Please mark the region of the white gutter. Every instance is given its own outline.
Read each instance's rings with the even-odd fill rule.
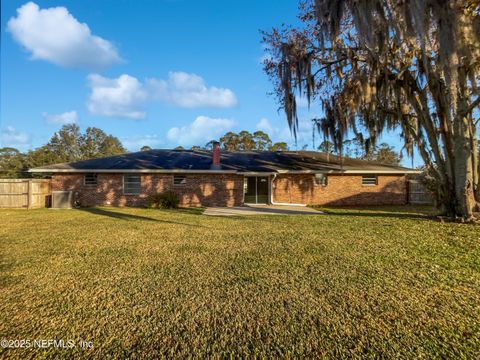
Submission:
[[[274,202],[273,197],[273,183],[278,174],[273,174],[273,177],[271,181],[270,201],[270,202],[272,205],[291,206],[308,206],[305,204],[300,204],[286,203]]]

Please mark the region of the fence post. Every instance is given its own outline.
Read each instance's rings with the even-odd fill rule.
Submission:
[[[28,186],[27,203],[27,209],[31,209],[32,207],[32,180],[30,179],[26,181],[28,181]]]

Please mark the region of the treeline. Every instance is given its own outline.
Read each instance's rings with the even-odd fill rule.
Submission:
[[[249,151],[253,150],[262,151],[288,151],[289,149],[287,142],[277,142],[273,143],[268,134],[262,131],[257,131],[252,134],[248,131],[244,130],[238,133],[228,132],[219,139],[221,146],[224,151]],[[211,149],[213,143],[218,140],[212,140],[203,146],[192,146],[191,150],[207,150]],[[184,149],[181,145],[175,148],[178,150]],[[148,147],[143,147],[142,150],[148,150]]]
[[[26,171],[30,168],[43,166],[51,164],[69,162],[82,160],[99,157],[115,155],[127,152],[118,138],[107,134],[99,128],[89,127],[82,133],[78,125],[74,124],[64,125],[64,126],[52,136],[48,143],[33,150],[23,153],[17,149],[10,147],[0,148],[0,177],[8,178],[27,177],[32,176]]]
[[[0,148],[0,177],[7,178],[33,177],[33,174],[28,173],[28,169],[59,163],[71,162],[126,153],[127,151],[118,138],[107,134],[99,128],[89,127],[83,133],[78,125],[74,124],[65,125],[51,137],[47,144],[24,153],[13,147]],[[263,150],[278,151],[288,151],[288,145],[284,142],[273,143],[268,134],[258,131],[251,133],[246,130],[239,133],[228,132],[220,138],[223,149],[227,151]],[[202,146],[193,146],[192,149],[211,149],[213,140]],[[143,146],[140,150],[145,151],[152,149],[148,146]]]
[[[342,155],[346,157],[359,159],[369,161],[373,161],[390,165],[399,165],[401,161],[401,156],[394,148],[386,143],[382,143],[378,145],[371,145],[368,151],[365,151],[365,148],[359,139],[355,139],[349,140],[345,140],[343,143],[343,151]],[[340,155],[335,149],[334,145],[330,140],[325,140],[318,147],[318,151],[327,152],[336,155]]]

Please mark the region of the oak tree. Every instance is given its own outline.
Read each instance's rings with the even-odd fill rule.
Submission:
[[[361,141],[367,152],[384,131],[396,129],[403,141],[405,150],[410,154],[416,146],[424,162],[429,179],[434,183],[436,204],[442,211],[472,221],[480,199],[479,178],[479,158],[477,149],[478,113],[480,102],[479,80],[480,66],[480,2],[476,0],[305,0],[300,5],[299,25],[292,27],[283,27],[263,34],[269,54],[265,63],[265,70],[273,81],[278,99],[295,136],[298,124],[296,98],[300,96],[319,103],[324,109],[324,116],[319,128],[341,153],[345,137],[353,132]]]

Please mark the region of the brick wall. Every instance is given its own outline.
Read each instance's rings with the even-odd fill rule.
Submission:
[[[105,174],[99,173],[97,179],[97,185],[91,186],[84,185],[84,174],[56,174],[52,176],[52,191],[65,190],[79,191],[79,203],[83,206],[105,205],[120,206],[146,206],[146,199],[149,194],[171,190],[175,191],[179,195],[182,206],[240,206],[243,202],[243,176],[231,174],[186,174],[186,185],[173,185],[173,175],[167,174],[141,174],[141,191],[139,195],[123,195],[123,174]]]
[[[279,175],[275,180],[273,186],[273,194],[275,202],[306,204],[331,205],[376,205],[405,204],[407,200],[407,183],[404,175],[378,175],[378,184],[373,186],[367,185],[362,185],[362,175],[328,175],[328,186],[315,185],[314,175],[308,174],[296,174],[294,175]]]
[[[123,174],[103,174],[99,173],[97,178],[98,184],[94,186],[84,186],[84,174],[57,174],[52,177],[52,190],[71,190],[79,192],[79,199],[82,206],[108,205],[117,206],[144,206],[149,194],[171,190],[175,191],[180,197],[182,206],[238,206],[243,204],[243,176],[231,174],[186,174],[186,185],[173,186],[173,175],[167,174],[141,174],[141,195],[123,195]],[[373,205],[406,204],[406,180],[404,175],[378,175],[378,185],[372,186],[363,186],[361,175],[328,175],[328,186],[315,185],[314,175],[304,174],[278,175],[274,182],[272,190],[275,202],[326,205]]]

